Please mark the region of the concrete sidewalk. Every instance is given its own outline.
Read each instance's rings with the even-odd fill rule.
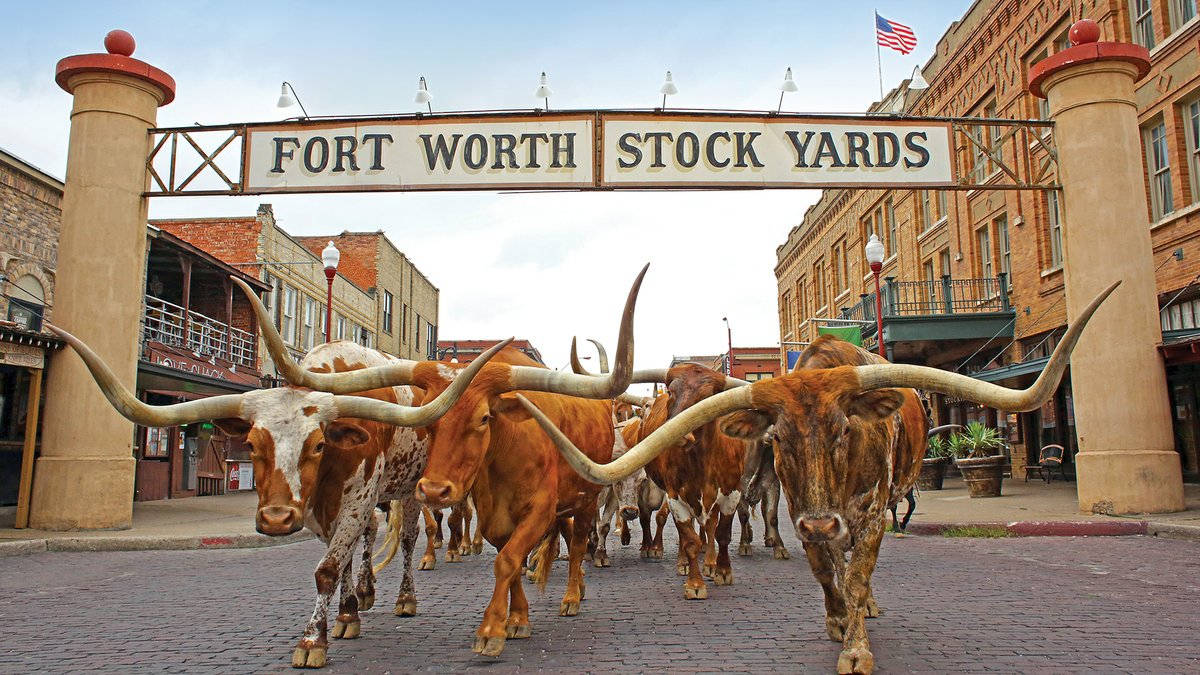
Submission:
[[[1146,516],[1116,517],[1077,513],[1075,483],[1005,480],[1001,498],[971,499],[961,478],[947,478],[944,490],[921,492],[908,532],[914,534],[940,534],[950,528],[971,524],[1005,529],[1009,534],[1021,536],[1104,535],[1130,535],[1143,534],[1200,540],[1200,485],[1185,485],[1188,509],[1181,513]],[[307,529],[286,537],[267,537],[254,531],[254,515],[258,499],[255,492],[238,492],[225,495],[134,503],[132,528],[116,531],[56,532],[27,529],[0,528],[0,557],[45,551],[174,550],[210,548],[239,548],[273,546],[303,541],[313,536]],[[902,501],[900,508],[901,517],[907,507]]]
[[[0,557],[43,551],[177,550],[209,548],[243,548],[281,545],[309,539],[313,536],[307,529],[285,537],[269,537],[255,532],[254,517],[257,505],[257,494],[251,490],[218,496],[189,498],[133,503],[133,526],[124,530],[78,531],[61,532],[27,529],[0,528]]]
[[[1054,481],[1048,484],[1037,478],[1027,482],[1005,478],[1000,498],[970,498],[963,479],[947,477],[942,491],[920,491],[916,510],[907,531],[916,534],[937,534],[948,528],[966,525],[1004,527],[1010,534],[1022,536],[1103,535],[1143,534],[1200,540],[1200,484],[1185,484],[1186,511],[1169,514],[1114,516],[1079,513],[1075,482]],[[906,503],[900,503],[900,517],[907,510]]]

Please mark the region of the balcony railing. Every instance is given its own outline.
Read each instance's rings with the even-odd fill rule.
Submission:
[[[886,278],[886,284],[881,288],[882,294],[883,317],[943,316],[961,314],[1001,313],[1011,311],[1007,275],[1003,273],[993,278],[953,279],[947,275],[938,280],[916,281],[896,281],[893,277]],[[861,295],[859,302],[850,307],[843,308],[837,318],[875,322],[876,302],[875,293]]]
[[[143,319],[143,336],[145,340],[159,342],[163,344],[182,347],[201,355],[218,357],[238,365],[255,368],[255,337],[252,333],[236,328],[207,316],[152,296],[146,295]]]

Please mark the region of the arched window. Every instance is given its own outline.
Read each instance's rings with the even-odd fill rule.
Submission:
[[[9,301],[8,320],[13,321],[23,328],[34,331],[40,331],[44,311],[45,295],[44,287],[38,279],[31,275],[24,275],[12,283],[13,288],[8,291]]]

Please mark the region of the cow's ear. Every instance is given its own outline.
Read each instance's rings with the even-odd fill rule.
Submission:
[[[247,421],[240,418],[224,418],[220,419],[212,420],[213,424],[226,435],[235,437],[247,435],[252,425]]]
[[[332,445],[340,447],[347,447],[364,444],[370,439],[369,433],[360,426],[354,423],[336,420],[326,425],[324,435],[327,441]]]
[[[848,416],[857,416],[863,419],[872,421],[882,419],[891,415],[903,405],[904,401],[902,393],[895,389],[878,389],[854,394],[850,396],[844,408]]]
[[[489,401],[489,406],[491,414],[496,415],[503,415],[508,420],[513,423],[519,423],[532,419],[532,417],[516,397],[516,393],[512,392],[508,392],[492,397]]]
[[[758,410],[742,410],[727,415],[720,421],[720,429],[725,435],[744,440],[758,440],[770,425],[772,421],[771,417],[766,413]]]

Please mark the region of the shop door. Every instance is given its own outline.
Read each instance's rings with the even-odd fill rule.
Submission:
[[[199,455],[199,439],[193,435],[181,435],[183,446],[182,483],[183,490],[194,491],[197,489],[197,467]]]
[[[1186,379],[1172,379],[1170,386],[1170,393],[1176,449],[1180,454],[1182,469],[1185,479],[1194,481],[1200,478],[1200,469],[1197,465],[1198,461],[1200,434],[1200,420],[1197,415],[1198,410],[1196,381],[1190,377]]]

